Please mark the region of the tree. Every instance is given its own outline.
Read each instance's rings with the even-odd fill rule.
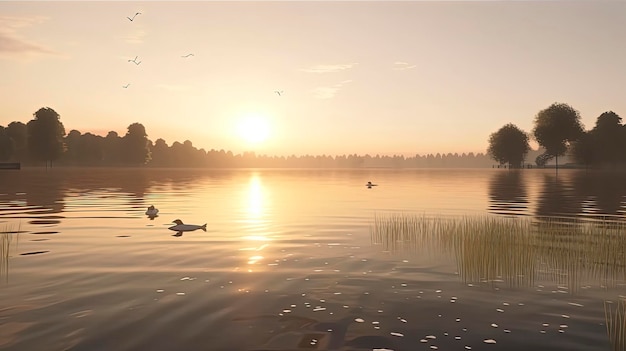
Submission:
[[[14,148],[13,159],[22,162],[26,160],[28,152],[27,137],[28,137],[27,128],[26,124],[19,122],[12,122],[7,125],[6,132],[8,136],[12,141]]]
[[[566,104],[562,103],[554,103],[547,108],[539,112],[535,118],[535,126],[533,130],[533,134],[538,143],[546,149],[546,154],[556,157],[556,169],[558,172],[558,156],[565,154],[571,143],[577,140],[583,134],[583,127],[580,121],[580,116],[577,110]]]
[[[626,144],[626,127],[626,123],[622,125],[621,130],[622,140],[625,142],[623,143]],[[622,156],[620,160],[621,162],[626,163],[626,152],[625,152],[621,154],[623,155]],[[625,150],[626,148],[626,146],[625,144],[624,147]]]
[[[100,136],[95,135],[88,132],[80,136],[79,143],[80,147],[78,155],[78,160],[81,165],[101,165],[102,163],[104,154],[103,149],[104,139]]]
[[[595,162],[595,148],[594,135],[590,132],[584,132],[578,140],[572,144],[571,153],[573,160],[577,163],[583,164],[587,167],[591,165]]]
[[[612,111],[602,113],[597,119],[595,127],[590,131],[593,136],[595,151],[594,155],[596,163],[605,164],[610,164],[614,166],[620,159],[626,150],[626,145],[622,133],[621,117]]]
[[[29,151],[34,159],[45,161],[47,166],[49,161],[52,166],[52,161],[56,160],[62,155],[65,150],[64,138],[65,134],[65,130],[63,125],[60,121],[60,115],[50,107],[40,108],[41,109],[34,113],[34,119],[27,123],[27,141]]]
[[[621,117],[611,111],[602,113],[597,119],[595,126],[592,130],[583,133],[580,139],[572,144],[571,154],[575,161],[582,164],[600,166],[610,165],[614,166],[618,163],[625,161],[624,156],[626,152],[626,136],[624,132],[624,125],[621,124]]]
[[[168,146],[165,140],[159,137],[155,142],[151,149],[151,156],[150,165],[155,166],[170,166],[170,151]]]
[[[65,138],[66,148],[65,155],[64,153],[64,158],[70,165],[74,165],[78,163],[79,156],[80,150],[80,141],[81,135],[80,131],[76,130],[71,130]]]
[[[150,152],[149,143],[145,128],[141,123],[134,123],[129,125],[127,133],[123,138],[123,143],[126,161],[130,164],[135,165],[145,165],[150,159]]]
[[[535,160],[536,165],[539,167],[545,167],[547,163],[550,159],[554,158],[555,157],[546,153],[544,153],[539,155],[538,155]]]
[[[113,131],[109,131],[103,142],[103,159],[105,164],[110,166],[113,165],[117,165],[121,163],[122,151],[122,139],[117,132]]]
[[[14,149],[14,142],[9,136],[5,127],[0,126],[0,161],[8,161],[13,155]]]
[[[513,124],[509,123],[490,135],[489,142],[488,153],[491,158],[502,164],[508,163],[510,167],[520,168],[530,148],[528,135],[523,131]]]

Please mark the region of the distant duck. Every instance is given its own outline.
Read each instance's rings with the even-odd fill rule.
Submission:
[[[207,224],[201,225],[185,224],[179,219],[177,219],[172,222],[177,224],[176,225],[168,228],[170,230],[175,231],[178,233],[172,235],[178,237],[182,236],[183,232],[194,231],[200,229],[206,232],[206,228]]]
[[[156,209],[153,205],[150,205],[145,213],[147,216],[152,217],[156,217],[159,211],[160,210]]]
[[[370,181],[368,181],[366,185],[369,189],[370,188],[374,186],[377,186],[377,184],[374,184]]]

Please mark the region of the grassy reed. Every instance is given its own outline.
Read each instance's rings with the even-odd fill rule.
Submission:
[[[9,262],[11,247],[15,235],[20,235],[18,234],[13,234],[20,231],[18,230],[12,230],[7,226],[3,227],[5,228],[0,229],[0,278],[5,277],[5,282],[8,282],[8,274]],[[15,246],[16,246],[20,236],[16,236],[15,241]]]
[[[616,304],[605,302],[604,306],[607,331],[612,348],[613,351],[621,351],[626,350],[626,301],[620,299]]]
[[[526,285],[530,287],[537,278],[550,279],[559,284],[566,285],[573,291],[579,287],[581,281],[589,278],[600,279],[604,285],[612,285],[615,280],[626,278],[626,223],[604,221],[570,223],[557,218],[504,217],[494,216],[435,217],[409,214],[388,214],[375,216],[371,229],[372,240],[390,251],[419,251],[437,255],[448,254],[456,259],[459,273],[465,282],[478,282],[502,280],[513,286]]]

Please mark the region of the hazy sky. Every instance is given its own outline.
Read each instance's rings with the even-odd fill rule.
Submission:
[[[151,140],[161,137],[170,143],[190,139],[196,147],[274,154],[405,154],[447,152],[485,152],[489,134],[510,122],[530,132],[535,114],[555,102],[566,102],[581,112],[584,127],[591,128],[602,111],[612,110],[626,118],[626,2],[586,1],[471,1],[353,2],[287,1],[273,2],[151,2],[0,2],[0,126],[16,120],[26,123],[37,109],[48,105],[59,113],[67,132],[72,129],[104,135],[112,129],[123,135],[131,122],[143,123]],[[254,144],[242,139],[238,125],[250,115],[257,115],[267,129],[267,141]],[[140,65],[127,61],[137,57]],[[126,19],[139,12],[132,22]]]

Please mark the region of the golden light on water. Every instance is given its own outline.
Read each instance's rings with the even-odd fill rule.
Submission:
[[[263,259],[263,256],[257,255],[255,256],[251,256],[248,261],[248,264],[254,264]]]
[[[247,213],[250,219],[258,219],[262,217],[264,213],[264,208],[265,198],[264,190],[259,176],[255,173],[251,177],[249,185],[247,201]]]
[[[250,241],[271,241],[272,239],[262,235],[248,235],[250,236],[246,236],[242,237],[242,239]],[[263,244],[265,245],[262,245],[258,248],[254,248],[244,249],[247,250],[255,250],[257,251],[267,247],[267,244]]]
[[[244,200],[245,201],[244,222],[249,231],[256,232],[252,235],[246,235],[242,237],[246,241],[252,241],[252,243],[242,250],[249,251],[255,251],[254,255],[247,258],[247,264],[252,266],[257,265],[265,258],[259,252],[270,246],[267,244],[260,244],[257,242],[272,241],[266,234],[267,230],[267,219],[269,200],[265,188],[263,187],[261,178],[258,173],[253,173],[250,178],[248,187],[245,193]],[[257,267],[253,270],[251,266],[247,272],[259,271]]]

